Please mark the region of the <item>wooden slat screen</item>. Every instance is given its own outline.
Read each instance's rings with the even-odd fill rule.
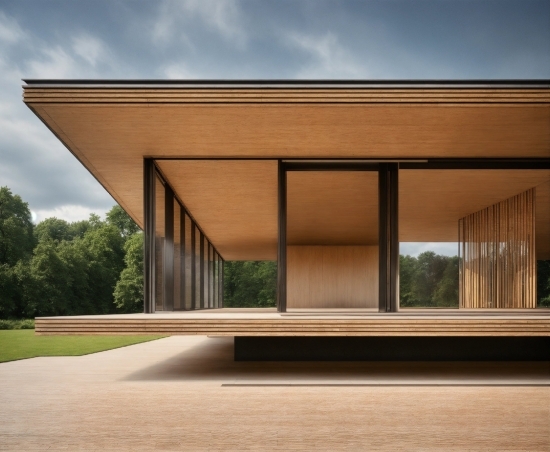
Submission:
[[[522,193],[467,216],[459,220],[460,284],[460,308],[536,308],[536,265],[535,242],[535,187]]]

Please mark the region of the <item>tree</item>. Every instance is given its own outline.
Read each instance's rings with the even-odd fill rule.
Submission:
[[[59,242],[63,240],[69,240],[73,238],[70,230],[70,226],[68,222],[55,217],[51,217],[44,220],[34,227],[34,235],[38,243],[50,239]]]
[[[224,267],[224,307],[272,307],[276,306],[276,295],[277,263],[270,261],[226,261]]]
[[[19,292],[19,287],[12,267],[4,263],[0,265],[0,318],[6,319],[14,316],[16,308],[15,300]]]
[[[7,264],[13,267],[20,259],[27,259],[31,256],[34,244],[33,227],[30,211],[27,203],[23,202],[19,195],[13,195],[8,187],[0,187],[0,264]]]
[[[459,260],[458,256],[446,257],[447,264],[434,290],[432,300],[435,307],[458,307],[459,299]]]
[[[75,240],[76,253],[80,256],[85,256],[86,262],[86,271],[88,283],[87,299],[92,303],[96,314],[107,314],[115,311],[113,294],[117,281],[124,266],[124,241],[116,227],[109,224],[103,224],[93,227],[85,233],[82,239]]]
[[[119,205],[115,205],[106,215],[106,219],[107,223],[115,226],[120,232],[124,239],[128,239],[131,236],[141,230],[134,221]]]
[[[66,304],[70,299],[71,276],[65,261],[59,255],[56,242],[50,239],[39,242],[34,252],[33,257],[28,265],[19,265],[16,270],[20,286],[23,292],[23,303],[18,314],[24,317],[62,315],[67,314]]]
[[[457,255],[453,257],[438,255],[430,251],[422,253],[417,257],[408,256],[400,256],[400,306],[405,307],[458,307],[458,293],[459,259]]]
[[[538,260],[537,263],[537,305],[540,307],[550,307],[550,260]]]
[[[117,308],[123,312],[142,312],[144,295],[143,288],[143,234],[139,233],[135,233],[125,242],[124,249],[126,253],[124,258],[125,266],[116,285],[114,292],[114,301]]]

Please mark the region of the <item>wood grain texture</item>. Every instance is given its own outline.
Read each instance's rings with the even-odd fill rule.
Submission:
[[[311,308],[315,309],[332,308],[376,308],[378,304],[378,246],[288,246],[287,251],[287,308]]]
[[[456,310],[429,314],[414,312],[383,315],[375,313],[355,313],[345,316],[342,312],[321,315],[314,310],[304,313],[281,315],[270,310],[242,311],[220,310],[184,312],[164,314],[147,314],[45,317],[35,319],[36,333],[48,335],[93,334],[155,334],[188,335],[253,336],[550,336],[550,317],[547,309],[506,311],[491,312],[479,310],[475,313]]]
[[[292,171],[287,173],[287,245],[378,245],[378,172],[308,171]]]
[[[121,103],[401,103],[504,103],[508,104],[523,103],[550,103],[549,89],[477,88],[444,89],[424,88],[405,89],[392,87],[371,89],[365,88],[298,88],[280,87],[276,89],[248,88],[202,88],[198,89],[177,87],[129,88],[44,87],[24,86],[24,102]]]
[[[524,192],[462,218],[460,222],[459,242],[460,258],[460,308],[537,308],[536,283],[535,223],[535,189],[530,189]]]
[[[223,257],[227,260],[265,260],[276,259],[277,239],[277,161],[205,161],[191,160],[189,161],[157,161],[158,166],[188,210]]]
[[[143,225],[142,157],[337,158],[527,157],[550,157],[550,89],[467,88],[451,89],[268,89],[192,89],[172,88],[132,89],[74,88],[26,86],[23,99],[132,217],[139,225]],[[253,259],[260,254],[257,250],[271,248],[275,236],[265,238],[264,245],[253,246],[243,257]],[[448,231],[431,237],[426,228],[427,239],[420,237],[411,241],[449,241]],[[408,230],[415,232],[426,230],[414,223]],[[478,209],[462,212],[456,219]],[[206,229],[219,227],[200,223]],[[543,227],[550,233],[550,221]],[[428,204],[419,195],[419,203]],[[247,240],[245,235],[236,240]]]
[[[550,170],[401,170],[399,174],[399,238],[401,242],[458,242],[458,220],[470,214],[511,197],[536,186],[536,215],[535,226],[537,259],[550,259]]]
[[[319,157],[384,158],[474,157],[550,157],[550,107],[534,105],[477,107],[469,105],[452,106],[438,105],[299,105],[178,105],[170,104],[140,105],[29,103],[34,110],[123,207],[141,224],[142,220],[141,182],[142,174],[142,156],[170,157],[288,157],[315,158]]]

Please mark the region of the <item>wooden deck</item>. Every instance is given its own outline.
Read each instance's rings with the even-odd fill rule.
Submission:
[[[391,314],[381,314],[371,310],[325,310],[321,311],[295,310],[282,314],[272,309],[225,309],[147,314],[135,314],[47,317],[36,318],[36,333],[43,335],[81,335],[142,334],[233,336],[550,336],[550,309],[496,311],[482,310],[405,310]]]

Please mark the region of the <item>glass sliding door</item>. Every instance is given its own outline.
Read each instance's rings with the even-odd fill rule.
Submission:
[[[165,189],[164,184],[160,177],[157,175],[155,179],[155,310],[160,311],[164,310],[164,258],[165,236]]]
[[[537,268],[543,268],[550,253],[550,170],[499,169],[402,169],[400,174],[399,233],[401,245],[400,268],[400,308],[527,309],[542,305],[536,289]]]
[[[286,260],[287,295],[286,302],[287,309],[367,309],[378,310],[379,304],[378,282],[379,278],[378,191],[378,174],[377,170],[365,171],[323,169],[303,171],[290,169],[287,173],[287,234]]]

